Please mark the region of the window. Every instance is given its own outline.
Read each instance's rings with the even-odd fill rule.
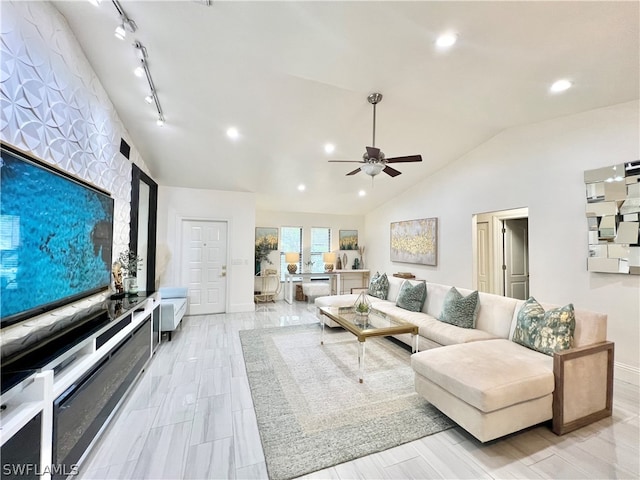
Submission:
[[[323,253],[330,251],[331,239],[331,228],[323,228],[315,227],[311,229],[311,237],[310,260],[312,264],[310,269],[311,273],[320,273],[324,272]]]
[[[280,243],[281,247],[280,258],[280,270],[281,280],[284,281],[287,270],[287,264],[285,260],[285,253],[296,252],[300,254],[300,260],[298,263],[298,272],[302,271],[301,267],[302,261],[302,227],[281,227],[280,232]]]

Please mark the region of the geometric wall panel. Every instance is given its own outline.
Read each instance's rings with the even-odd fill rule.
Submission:
[[[129,235],[131,162],[119,153],[120,139],[124,137],[131,146],[131,141],[106,93],[102,87],[65,20],[49,2],[3,2],[0,23],[2,38],[0,45],[0,139],[110,192],[114,200],[114,258],[128,247]],[[132,145],[131,159],[142,169],[149,172]]]

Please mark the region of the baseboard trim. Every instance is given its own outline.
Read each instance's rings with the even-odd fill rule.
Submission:
[[[255,305],[252,301],[252,303],[246,304],[239,304],[229,305],[229,307],[227,311],[227,313],[234,313],[251,312],[255,311]]]
[[[640,368],[632,366],[618,362],[614,362],[614,378],[618,379],[636,386],[640,386]]]

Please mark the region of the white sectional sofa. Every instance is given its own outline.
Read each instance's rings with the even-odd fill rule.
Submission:
[[[606,341],[606,314],[575,310],[576,323],[572,348],[549,356],[512,341],[519,311],[525,301],[479,292],[476,328],[463,328],[438,320],[447,294],[452,287],[427,282],[427,297],[421,312],[411,312],[396,306],[396,299],[404,281],[415,281],[389,277],[389,288],[386,300],[368,296],[373,308],[419,326],[419,352],[411,356],[411,364],[414,371],[416,391],[479,440],[485,442],[549,420],[555,433],[562,434],[609,415],[612,411],[613,343]],[[347,306],[356,302],[357,294],[318,297],[315,306]],[[331,327],[338,326],[325,316],[318,313],[320,321]],[[411,346],[411,335],[400,335],[398,339]],[[470,290],[457,288],[463,296],[470,295]],[[542,304],[545,310],[554,306]]]

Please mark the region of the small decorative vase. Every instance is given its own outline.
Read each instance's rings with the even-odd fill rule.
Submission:
[[[125,286],[125,292],[129,295],[134,296],[138,294],[138,290],[137,277],[128,277],[124,280]]]

